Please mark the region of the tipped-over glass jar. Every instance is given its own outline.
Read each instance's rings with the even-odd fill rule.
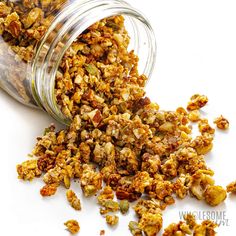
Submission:
[[[39,107],[43,109],[60,122],[64,123],[68,123],[68,119],[62,112],[57,103],[55,96],[55,79],[57,71],[63,56],[70,46],[88,27],[104,18],[120,15],[124,16],[126,27],[129,33],[131,41],[129,46],[139,57],[139,71],[150,78],[154,65],[156,53],[156,45],[154,33],[148,21],[142,14],[127,3],[122,0],[16,0],[9,0],[0,2],[0,87],[21,103],[34,107]]]

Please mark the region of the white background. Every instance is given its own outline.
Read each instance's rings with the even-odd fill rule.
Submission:
[[[196,1],[190,0],[148,0],[144,1],[128,0],[132,4],[141,10],[150,20],[155,31],[158,45],[158,53],[155,71],[147,89],[147,94],[155,101],[159,103],[162,109],[169,110],[174,109],[180,105],[185,106],[190,96],[195,93],[206,94],[209,98],[209,104],[203,111],[203,115],[209,117],[211,121],[217,116],[222,114],[230,120],[230,130],[226,132],[216,132],[215,147],[211,154],[206,157],[208,164],[215,172],[216,183],[225,186],[230,182],[236,179],[236,156],[235,152],[236,140],[236,88],[235,84],[236,74],[236,0],[200,0]],[[37,180],[30,183],[25,183],[18,180],[15,168],[16,164],[27,159],[27,155],[33,147],[37,136],[41,135],[45,127],[54,121],[47,114],[21,105],[0,90],[1,125],[0,142],[1,151],[0,178],[1,183],[0,198],[0,235],[9,236],[48,236],[55,235],[59,236],[70,235],[64,229],[63,221],[74,218],[79,220],[81,227],[80,235],[98,236],[101,229],[106,229],[106,235],[123,236],[129,235],[127,228],[128,221],[133,217],[133,210],[127,217],[120,217],[120,222],[115,231],[107,228],[104,219],[99,215],[99,211],[95,201],[81,197],[83,210],[76,213],[67,203],[65,197],[65,190],[61,189],[56,196],[43,200],[39,193],[39,189],[43,186],[42,180]],[[236,225],[235,211],[236,207],[236,195],[228,198],[226,202],[217,208],[210,208],[206,204],[193,199],[186,199],[168,208],[164,215],[164,227],[170,223],[179,221],[179,211],[195,210],[200,211],[226,211],[226,217],[230,226],[220,227],[218,231],[220,235],[235,235]],[[73,188],[78,192],[79,187],[76,183]]]

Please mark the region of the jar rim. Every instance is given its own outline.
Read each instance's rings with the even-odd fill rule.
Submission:
[[[156,42],[154,32],[147,18],[139,11],[130,6],[129,4],[122,0],[115,0],[111,1],[105,0],[86,0],[82,2],[76,1],[72,4],[65,7],[62,12],[59,13],[54,20],[51,26],[38,47],[36,55],[32,66],[31,81],[32,79],[31,87],[32,93],[38,105],[49,113],[53,117],[61,123],[69,125],[71,120],[68,119],[62,112],[57,103],[54,91],[56,74],[59,66],[64,55],[76,38],[91,25],[105,18],[117,15],[121,15],[129,17],[137,33],[138,29],[137,22],[143,27],[147,37],[148,55],[146,62],[144,73],[149,78],[150,78],[154,68],[156,56]],[[57,30],[60,29],[53,39],[50,38],[55,30]],[[66,22],[61,26],[62,21]],[[139,39],[137,36],[137,43]]]

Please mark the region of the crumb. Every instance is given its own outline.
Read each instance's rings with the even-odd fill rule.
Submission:
[[[75,234],[79,232],[80,228],[79,223],[75,220],[70,220],[64,223],[64,224],[67,228],[67,229],[71,234]]]
[[[214,122],[216,124],[217,128],[223,130],[227,130],[229,127],[229,121],[221,115],[221,116],[215,119]]]

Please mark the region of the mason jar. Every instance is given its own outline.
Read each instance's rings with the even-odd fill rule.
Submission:
[[[122,15],[125,19],[125,23],[131,39],[130,46],[139,57],[139,72],[150,78],[154,67],[156,52],[156,42],[152,27],[145,16],[129,4],[122,0],[18,0],[0,1],[0,87],[18,101],[28,106],[40,108],[47,112],[61,123],[68,123],[68,118],[63,114],[56,101],[54,93],[56,72],[65,53],[76,38],[91,25],[105,18],[117,15]],[[36,33],[30,31],[30,26],[35,23],[33,21],[43,13],[45,17],[43,23],[38,28]],[[17,19],[19,14],[23,14],[25,18],[24,22],[19,23],[19,19]],[[11,5],[16,10],[18,14],[11,13]],[[20,32],[23,26],[25,30],[23,36]],[[16,42],[17,41],[18,46],[14,46]],[[9,17],[3,22],[5,17]],[[3,30],[7,27],[7,32]],[[28,37],[32,37],[29,42]]]

